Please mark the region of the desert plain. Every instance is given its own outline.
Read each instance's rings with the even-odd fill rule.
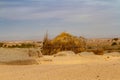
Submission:
[[[0,80],[120,80],[120,75],[119,77],[120,71],[120,54],[119,52],[115,52],[107,53],[107,52],[103,55],[96,55],[91,52],[83,52],[79,54],[73,54],[73,52],[69,51],[64,51],[65,54],[70,54],[68,55],[60,55],[54,56],[56,55],[51,55],[47,56],[45,55],[39,58],[37,57],[30,57],[26,54],[26,49],[7,49],[1,48],[0,51]],[[22,64],[22,60],[24,62],[25,60],[25,63]],[[9,54],[10,53],[12,54]],[[21,64],[18,64],[19,63]]]

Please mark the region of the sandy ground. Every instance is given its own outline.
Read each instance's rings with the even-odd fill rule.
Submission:
[[[37,58],[36,61],[40,64],[28,65],[0,65],[0,80],[120,80],[120,75],[119,77],[120,71],[120,53],[115,52],[113,53],[108,53],[104,55],[94,55],[91,53],[87,53],[85,52],[80,55],[68,56],[56,56],[58,57],[50,56],[45,56],[42,58]]]

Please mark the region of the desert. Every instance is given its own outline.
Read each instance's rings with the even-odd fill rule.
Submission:
[[[16,64],[13,62],[14,63],[13,65],[11,61],[11,64],[5,63],[7,64],[1,64],[0,67],[0,76],[1,80],[119,80],[120,78],[119,73],[120,75],[120,57],[120,53],[117,52],[107,53],[104,55],[94,55],[93,53],[83,52],[82,51],[81,55],[75,55],[59,56],[53,57],[55,56],[44,56],[41,58],[33,58],[36,62],[31,63],[28,61],[30,64],[25,65],[27,64],[21,65],[22,64]],[[16,61],[18,58],[16,57],[15,56],[14,59],[16,58]],[[70,54],[66,52],[65,52],[63,53]],[[27,58],[28,57],[24,57],[22,58]],[[4,56],[5,55],[1,56],[4,57]],[[8,60],[8,59],[9,58],[5,59]],[[10,58],[9,61],[11,60],[12,61]],[[21,60],[25,61],[23,59]],[[17,62],[18,63],[19,63],[19,61]],[[18,59],[20,60],[20,58]]]
[[[0,76],[1,80],[119,80],[120,78],[119,73],[120,75],[120,60],[119,43],[119,39],[117,38],[104,40],[98,39],[91,39],[86,42],[86,39],[79,37],[81,38],[74,37],[74,36],[67,33],[63,32],[52,40],[51,39],[50,41],[46,35],[43,41],[38,43],[36,42],[25,43],[27,42],[21,43],[15,44],[17,43],[12,42],[13,45],[7,45],[7,43],[4,43],[2,45],[0,49]],[[4,44],[6,45],[8,46],[4,46]],[[20,44],[22,45],[17,45]],[[77,47],[72,47],[75,46]]]
[[[120,80],[120,0],[0,0],[0,80]]]

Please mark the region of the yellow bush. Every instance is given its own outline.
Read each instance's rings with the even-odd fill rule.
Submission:
[[[62,33],[56,37],[52,40],[49,40],[47,35],[46,37],[45,35],[43,47],[42,53],[43,51],[43,54],[51,55],[56,53],[60,51],[69,51],[67,50],[74,51],[76,53],[78,53],[85,50],[85,45],[83,44],[83,40],[82,40],[79,38],[64,32]]]

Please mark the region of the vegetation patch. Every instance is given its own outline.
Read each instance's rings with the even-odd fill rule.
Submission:
[[[84,38],[81,37],[79,38],[75,36],[71,35],[68,33],[62,32],[64,33],[62,33],[53,39],[51,40],[48,39],[48,35],[46,33],[46,35],[43,42],[43,46],[42,53],[45,55],[50,55],[55,54],[61,51],[72,51],[76,53],[77,53],[81,52],[85,50],[85,43]]]
[[[96,49],[91,51],[93,52],[93,53],[97,55],[104,55],[104,50],[102,49]]]

